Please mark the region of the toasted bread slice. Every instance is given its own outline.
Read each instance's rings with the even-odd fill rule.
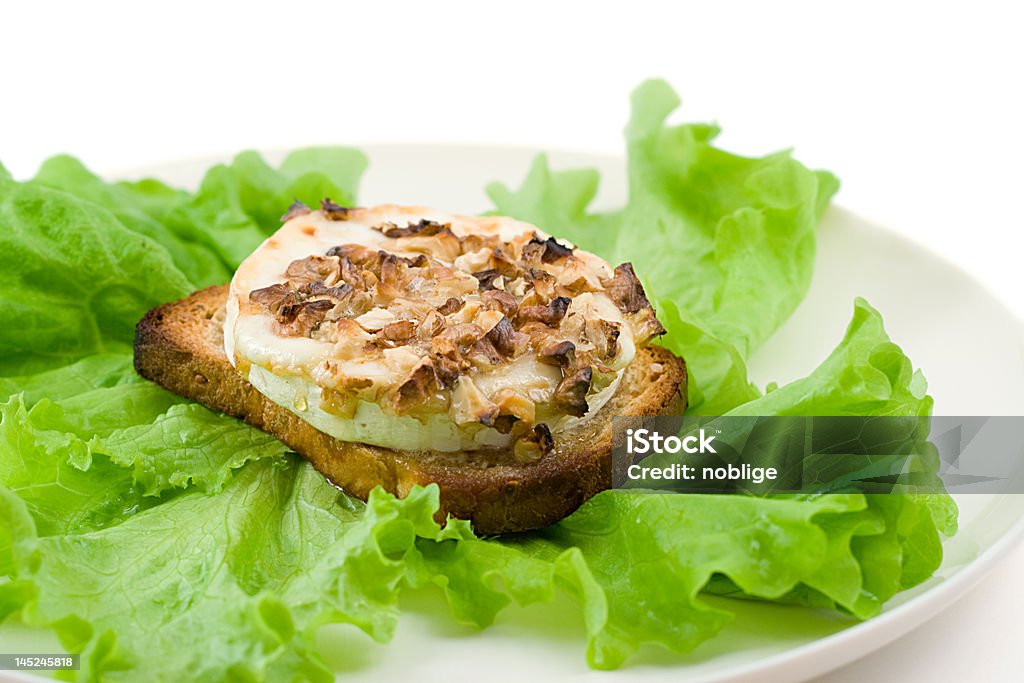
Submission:
[[[441,513],[472,521],[477,534],[489,535],[541,528],[564,518],[595,494],[611,486],[612,417],[680,414],[685,407],[687,373],[684,361],[662,347],[643,347],[627,370],[614,397],[597,414],[572,431],[557,434],[554,449],[536,462],[520,463],[505,451],[479,451],[463,453],[428,451],[409,452],[338,440],[318,430],[290,411],[266,399],[229,362],[223,349],[222,320],[228,289],[227,285],[203,289],[184,299],[159,306],[147,313],[137,326],[134,359],[136,372],[173,392],[240,419],[275,436],[314,465],[329,481],[363,500],[376,485],[401,497],[414,486],[436,482],[440,487]]]

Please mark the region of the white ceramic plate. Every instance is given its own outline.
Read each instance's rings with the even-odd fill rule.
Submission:
[[[799,681],[814,677],[865,655],[927,621],[973,586],[1024,536],[1024,496],[960,495],[961,531],[945,544],[945,561],[935,576],[924,584],[891,600],[880,617],[861,623],[824,611],[727,600],[737,619],[718,636],[684,658],[647,647],[616,673],[589,671],[585,666],[582,621],[569,601],[506,610],[492,627],[482,632],[452,623],[440,596],[416,592],[403,597],[403,617],[393,643],[379,646],[350,626],[329,626],[320,633],[322,651],[344,681],[449,681],[483,677],[487,680],[530,680],[761,681]],[[1024,330],[1011,313],[964,272],[920,247],[841,208],[831,208],[821,226],[817,267],[810,293],[794,315],[753,358],[750,370],[756,383],[785,382],[806,375],[838,342],[850,317],[854,296],[864,296],[883,313],[891,336],[925,372],[936,400],[936,415],[1024,415]],[[490,207],[482,188],[494,179],[518,186],[536,152],[518,148],[421,145],[366,145],[372,163],[360,193],[361,203],[419,204],[472,214]],[[549,154],[554,167],[593,166],[602,172],[602,187],[596,206],[619,206],[625,199],[624,162],[614,158],[562,152]],[[194,186],[213,159],[157,166],[118,176],[127,177],[156,176],[178,185]],[[60,651],[51,637],[25,632],[5,638],[5,651]],[[0,679],[26,681],[36,678],[0,673]]]

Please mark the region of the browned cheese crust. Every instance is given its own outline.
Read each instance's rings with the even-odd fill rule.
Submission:
[[[201,290],[184,299],[153,308],[138,324],[135,341],[135,367],[138,373],[173,392],[240,419],[280,439],[336,485],[364,501],[375,486],[402,497],[415,485],[439,484],[441,504],[439,520],[447,514],[472,521],[477,534],[489,535],[543,528],[567,516],[595,494],[611,486],[612,417],[680,414],[685,408],[687,374],[684,361],[662,347],[642,347],[624,375],[617,391],[600,412],[574,430],[558,433],[552,450],[534,463],[517,462],[509,450],[452,453],[432,451],[410,452],[342,441],[324,434],[291,412],[270,401],[244,379],[229,362],[223,350],[222,319],[228,288],[225,284]]]

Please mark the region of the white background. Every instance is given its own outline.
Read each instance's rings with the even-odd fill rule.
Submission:
[[[758,154],[792,145],[805,164],[832,169],[844,183],[836,201],[960,263],[1024,317],[1024,220],[1020,202],[1024,173],[1023,39],[1011,4],[777,3],[681,3],[473,2],[266,4],[227,5],[210,2],[36,4],[0,9],[0,160],[18,177],[28,176],[51,153],[71,152],[102,173],[249,148],[275,148],[314,144],[407,141],[502,143],[619,153],[630,89],[648,76],[666,77],[684,97],[683,118],[713,120],[723,125],[722,145],[739,153]],[[925,681],[959,678],[1017,682],[1024,674],[1019,625],[1024,606],[1022,550],[979,589],[926,628],[826,680]]]

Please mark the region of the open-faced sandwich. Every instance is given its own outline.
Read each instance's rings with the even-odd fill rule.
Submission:
[[[317,211],[296,203],[284,217],[285,224],[240,265],[229,286],[212,287],[151,310],[137,326],[134,361],[140,374],[177,393],[244,420],[277,437],[308,460],[334,484],[363,499],[378,485],[400,496],[417,484],[439,484],[442,512],[472,521],[478,533],[490,534],[539,528],[561,519],[611,483],[612,417],[680,413],[685,406],[686,370],[682,359],[648,342],[664,332],[630,263],[613,268],[601,258],[546,235],[535,226],[506,217],[453,215],[429,209],[394,206],[348,209],[325,200]]]

